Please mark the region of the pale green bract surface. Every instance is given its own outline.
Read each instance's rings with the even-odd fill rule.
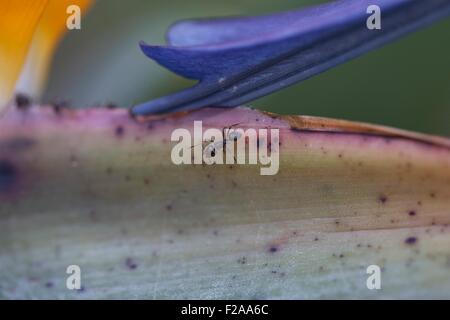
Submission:
[[[226,109],[207,109],[188,114],[136,121],[123,110],[98,109],[73,111],[34,107],[26,110],[11,110],[0,121],[0,297],[4,299],[29,298],[92,299],[96,298],[195,299],[234,298],[265,299],[356,298],[450,298],[450,151],[448,144],[427,143],[413,139],[370,134],[320,131],[292,130],[286,119],[246,108]],[[236,122],[243,122],[250,128],[280,128],[280,170],[276,176],[261,176],[257,165],[174,165],[170,158],[171,147],[170,134],[175,128],[192,129],[193,120],[202,120],[205,127],[221,128]],[[80,265],[83,291],[71,291],[66,288],[66,267]],[[381,290],[368,290],[366,268],[374,264],[381,266]]]

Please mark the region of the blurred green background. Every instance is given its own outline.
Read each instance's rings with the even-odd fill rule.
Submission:
[[[191,85],[191,81],[183,79],[171,73],[144,56],[137,45],[140,40],[155,44],[163,44],[166,29],[177,20],[191,18],[236,15],[253,15],[288,10],[327,1],[299,0],[192,0],[188,1],[174,0],[99,0],[82,20],[82,29],[68,32],[58,48],[52,67],[44,101],[67,100],[72,106],[85,107],[111,103],[126,107],[176,91]],[[325,116],[383,124],[413,130],[450,136],[450,18],[430,27],[292,87],[253,102],[251,106],[278,113]]]

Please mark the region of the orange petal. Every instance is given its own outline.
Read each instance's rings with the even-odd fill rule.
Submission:
[[[0,112],[11,97],[15,84],[22,67],[29,46],[33,35],[34,30],[47,3],[47,0],[36,0],[32,1],[26,0],[0,0],[0,68],[1,72],[0,77]]]
[[[67,29],[66,22],[69,15],[66,11],[68,6],[73,5],[79,6],[83,15],[93,1],[89,0],[49,0],[35,31],[25,65],[16,87],[17,91],[22,92],[37,98],[39,97],[43,90],[47,79],[48,72],[54,52],[60,40],[67,31],[72,31]],[[79,30],[74,30],[71,32],[79,32]]]

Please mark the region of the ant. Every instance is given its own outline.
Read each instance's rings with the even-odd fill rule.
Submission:
[[[212,139],[209,141],[204,141],[204,143],[208,143],[208,144],[204,149],[204,155],[209,158],[211,157],[215,157],[217,151],[223,150],[227,147],[227,142],[234,142],[238,140],[241,136],[241,133],[237,131],[233,130],[231,130],[234,126],[238,125],[241,123],[236,123],[222,129],[222,136],[224,137],[223,140],[219,141],[215,141]],[[234,156],[235,161],[236,161],[236,157]],[[226,129],[228,131],[225,133]]]

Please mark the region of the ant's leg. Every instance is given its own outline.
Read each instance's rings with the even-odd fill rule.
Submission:
[[[231,150],[228,148],[232,147],[233,148],[232,153],[233,151],[234,164],[237,164],[237,160],[236,155],[234,151],[234,145],[235,147],[234,143],[230,144],[223,144],[225,145],[226,153]]]

